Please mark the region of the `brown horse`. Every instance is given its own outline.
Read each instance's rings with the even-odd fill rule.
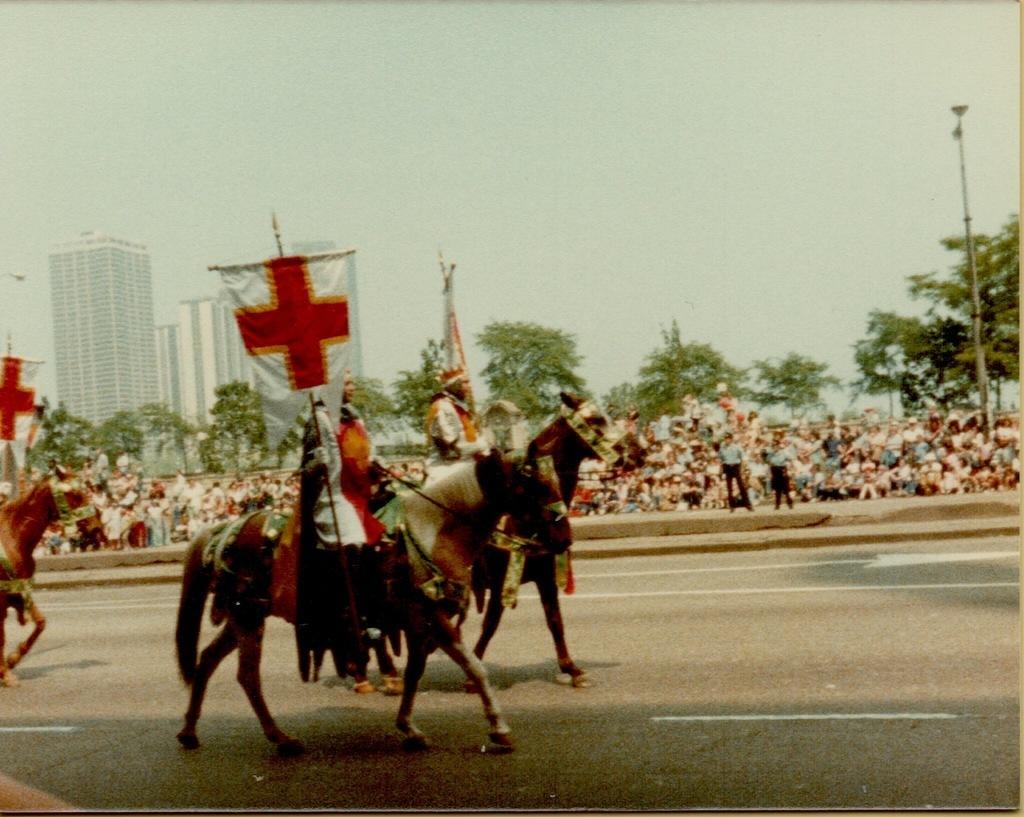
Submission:
[[[381,513],[396,541],[396,554],[386,571],[389,603],[405,636],[408,651],[403,690],[396,725],[406,737],[402,745],[408,749],[425,748],[428,739],[412,722],[413,703],[428,655],[438,647],[448,654],[477,685],[495,746],[511,749],[510,732],[491,691],[483,666],[463,642],[453,618],[465,609],[472,566],[502,514],[513,513],[538,533],[540,547],[563,551],[572,540],[567,513],[553,470],[529,461],[516,461],[491,451],[453,469],[447,477],[416,491],[401,490]],[[212,534],[204,531],[193,541],[187,553],[176,633],[178,663],[183,680],[192,687],[184,726],[176,737],[186,749],[199,746],[196,729],[208,680],[221,661],[236,648],[240,649],[238,677],[267,737],[285,756],[303,751],[302,743],[283,732],[272,718],[261,691],[259,667],[266,616],[283,613],[274,605],[273,570],[295,577],[295,570],[277,558],[284,548],[275,543],[289,541],[289,534],[267,537],[267,522],[257,515],[242,523],[231,564],[230,591],[220,593],[221,602],[213,604],[212,619],[225,625],[197,658],[199,634],[206,597],[219,576],[216,563],[204,558]]]
[[[18,681],[12,670],[25,657],[45,628],[46,620],[31,594],[32,580],[36,567],[33,552],[49,524],[59,521],[67,529],[75,529],[83,535],[102,537],[102,527],[95,508],[88,504],[87,489],[63,470],[56,475],[45,478],[32,485],[24,495],[0,505],[0,686],[14,686]],[[16,610],[19,624],[26,625],[26,612],[33,622],[33,630],[25,641],[4,659],[5,640],[4,625],[8,608]]]
[[[621,432],[595,404],[563,391],[561,414],[531,442],[527,454],[528,458],[551,457],[558,475],[561,494],[570,503],[576,489],[580,465],[584,459],[598,458],[611,468],[634,469],[644,464],[645,451],[635,435]],[[553,638],[560,672],[569,674],[573,687],[584,687],[590,685],[585,672],[575,664],[568,651],[559,601],[558,565],[553,554],[532,554],[523,559],[521,577],[517,583],[513,575],[509,580],[515,585],[535,582],[542,603],[548,628]],[[507,548],[487,547],[474,567],[474,591],[478,610],[484,610],[484,617],[474,653],[481,660],[500,623],[505,606],[503,593],[512,556]],[[529,527],[523,520],[510,517],[505,528],[511,533],[529,534]],[[468,682],[466,691],[475,691]]]

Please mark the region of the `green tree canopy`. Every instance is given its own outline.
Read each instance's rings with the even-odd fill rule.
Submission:
[[[268,454],[267,436],[259,396],[247,383],[235,382],[215,388],[216,401],[211,411],[212,423],[206,431],[207,437],[200,442],[199,451],[205,470],[215,472],[249,470],[258,466]]]
[[[27,459],[32,468],[45,469],[51,459],[75,469],[80,468],[86,459],[92,458],[92,441],[94,429],[89,421],[70,413],[61,402],[55,410],[50,411],[48,400],[44,397],[41,404],[44,411],[36,443],[29,452]]]
[[[792,417],[802,410],[816,408],[822,406],[821,391],[831,387],[840,387],[840,379],[826,373],[828,366],[796,353],[791,353],[777,362],[767,359],[754,362],[755,384],[748,392],[749,397],[763,407],[782,405],[789,409]]]
[[[145,436],[138,412],[134,411],[123,410],[117,412],[95,428],[92,439],[96,446],[108,452],[112,459],[122,453],[126,453],[136,460],[141,460],[145,443]]]
[[[989,376],[996,380],[1019,380],[1019,219],[1013,214],[996,237],[980,234],[974,237],[974,241],[981,323],[981,340]],[[935,331],[948,340],[961,337],[961,346],[955,356],[956,366],[947,372],[947,381],[963,380],[973,385],[976,378],[972,322],[973,305],[970,270],[965,236],[944,238],[942,245],[961,258],[946,276],[935,272],[909,276],[909,289],[911,296],[929,302],[928,317]],[[964,333],[953,332],[948,326],[941,330],[940,325],[952,319],[964,327]]]
[[[560,402],[560,391],[566,390],[578,393],[585,391],[585,383],[574,371],[583,361],[577,350],[575,335],[530,322],[498,322],[489,323],[477,336],[477,342],[489,357],[482,373],[492,399],[502,399],[512,401],[530,421],[540,420],[556,410]]]
[[[673,321],[670,329],[662,331],[662,345],[647,355],[640,371],[636,393],[642,417],[646,420],[664,413],[673,414],[678,413],[682,399],[687,393],[704,400],[716,400],[715,386],[720,382],[725,382],[731,386],[734,394],[739,394],[745,373],[743,369],[731,366],[721,354],[707,343],[682,343],[678,323]]]
[[[637,387],[631,383],[625,382],[615,386],[603,397],[602,402],[605,409],[612,417],[622,417],[631,406],[638,406],[639,402]]]
[[[899,393],[903,411],[916,411],[931,402],[947,408],[970,402],[976,385],[975,357],[972,327],[973,304],[965,237],[948,237],[940,243],[961,257],[949,273],[942,275],[936,272],[908,276],[910,295],[930,304],[924,317],[908,317],[877,310],[869,314],[867,337],[854,344],[854,357],[860,376],[851,384],[856,394]],[[982,340],[989,377],[996,381],[1019,381],[1019,221],[1012,215],[997,236],[975,235]]]
[[[353,404],[360,414],[368,431],[372,435],[383,433],[393,428],[401,420],[395,403],[389,395],[382,381],[374,378],[355,377],[355,393],[352,400]]]

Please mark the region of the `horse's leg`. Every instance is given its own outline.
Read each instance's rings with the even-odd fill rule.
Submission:
[[[46,622],[45,617],[39,609],[37,604],[32,603],[26,604],[27,610],[33,622],[34,626],[32,631],[26,640],[19,645],[6,659],[6,665],[8,669],[13,669],[24,657],[30,650],[45,628]]]
[[[185,724],[177,736],[178,741],[187,749],[195,749],[200,745],[196,735],[196,725],[200,715],[207,685],[210,678],[223,659],[237,647],[237,640],[230,627],[226,626],[218,633],[210,644],[201,652],[191,687],[189,703],[185,718]]]
[[[427,654],[423,646],[413,638],[407,638],[408,654],[404,674],[404,686],[398,714],[396,720],[396,726],[406,737],[403,743],[403,748],[407,750],[427,749],[428,742],[426,736],[412,723],[412,713],[414,700],[419,682],[424,672]]]
[[[553,638],[560,670],[570,675],[573,686],[578,688],[587,687],[591,684],[585,672],[576,665],[569,654],[565,639],[564,626],[560,609],[557,586],[553,569],[550,572],[542,570],[536,578],[536,583],[543,607],[548,628]]]
[[[265,702],[261,687],[260,668],[265,622],[261,622],[257,628],[242,630],[238,633],[239,653],[239,662],[237,679],[244,690],[268,740],[276,744],[278,753],[284,756],[291,756],[303,753],[304,747],[302,743],[283,732],[276,724]]]
[[[504,719],[488,681],[487,675],[482,663],[462,641],[455,626],[441,612],[435,615],[435,628],[438,634],[438,646],[446,652],[464,671],[468,679],[475,684],[483,704],[485,715],[491,727],[489,735],[491,741],[498,747],[509,752],[512,748],[511,731]]]
[[[502,581],[493,582],[489,590],[488,600],[481,626],[481,631],[473,651],[474,655],[482,661],[486,649],[497,630],[505,609],[502,600]],[[467,679],[463,687],[467,693],[478,693],[479,689],[473,679]]]
[[[9,687],[17,685],[17,679],[13,672],[9,671],[6,661],[3,658],[5,646],[5,625],[7,614],[7,603],[6,596],[0,595],[0,687]]]

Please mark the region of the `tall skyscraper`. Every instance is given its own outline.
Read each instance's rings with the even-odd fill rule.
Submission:
[[[155,332],[157,377],[158,381],[158,400],[177,414],[182,414],[181,377],[179,328],[177,323],[157,326]]]
[[[58,399],[71,412],[92,422],[101,422],[120,410],[130,410],[157,399],[154,325],[150,257],[144,245],[89,231],[72,241],[55,245],[49,256],[49,265]]]
[[[359,307],[356,264],[356,253],[345,257],[348,294],[350,337],[351,350],[350,355],[350,367],[354,375],[358,377],[364,376],[363,355],[361,340],[361,329],[359,315]],[[300,255],[309,255],[322,252],[329,252],[340,248],[332,241],[307,241],[303,242],[293,242],[290,246],[292,253]]]
[[[237,381],[249,382],[251,376],[247,355],[243,346],[232,308],[223,292],[216,297],[189,300],[178,303],[178,355],[180,391],[180,406],[177,410],[191,421],[206,423],[209,419],[208,414],[216,401],[215,390],[218,386]]]

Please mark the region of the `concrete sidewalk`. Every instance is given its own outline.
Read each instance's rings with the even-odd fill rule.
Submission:
[[[1019,536],[1020,519],[1019,495],[1015,493],[798,504],[793,510],[762,505],[752,513],[740,508],[732,513],[723,510],[625,514],[574,519],[573,557],[580,559],[766,549],[959,538],[975,536]],[[185,544],[150,549],[96,552],[39,558],[35,580],[36,589],[59,589],[71,587],[180,582]]]

